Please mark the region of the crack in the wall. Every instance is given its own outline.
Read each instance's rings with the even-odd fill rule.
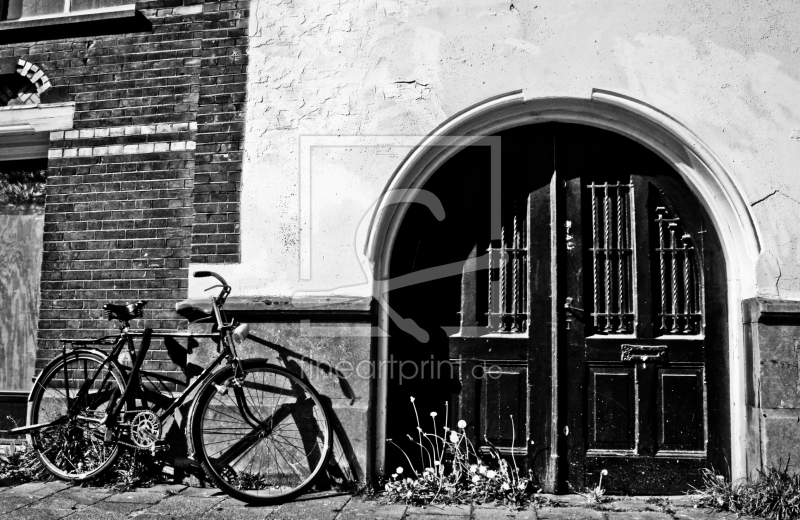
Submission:
[[[776,194],[780,192],[777,188],[776,190],[775,190],[764,197],[758,200],[751,203],[751,207],[752,207],[766,200]]]

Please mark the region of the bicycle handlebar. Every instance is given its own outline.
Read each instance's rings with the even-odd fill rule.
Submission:
[[[215,300],[217,305],[221,307],[224,303],[231,290],[231,287],[227,283],[224,278],[217,274],[213,272],[209,271],[196,271],[193,276],[197,278],[210,277],[214,277],[221,283],[222,287],[220,293]]]
[[[208,277],[215,277],[223,286],[228,286],[227,282],[219,275],[213,272],[209,271],[196,271],[193,276],[197,278]]]

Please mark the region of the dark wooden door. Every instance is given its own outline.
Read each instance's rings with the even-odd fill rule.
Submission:
[[[463,418],[469,423],[473,441],[485,454],[491,446],[526,470],[530,469],[546,491],[568,491],[597,485],[601,470],[609,472],[602,482],[607,491],[636,494],[678,493],[699,484],[700,469],[712,465],[724,471],[729,459],[725,272],[718,240],[701,205],[677,174],[652,152],[619,135],[579,125],[548,124],[502,133],[503,151],[499,179],[500,197],[490,201],[491,174],[472,201],[473,245],[461,276],[460,325],[448,333],[449,357],[459,369],[451,426]]]
[[[716,445],[725,442],[719,431],[727,422],[727,403],[719,403],[727,378],[717,374],[709,396],[707,358],[726,365],[724,312],[709,313],[707,309],[724,310],[725,293],[724,271],[718,245],[702,207],[673,171],[652,154],[628,140],[578,127],[563,127],[556,136],[556,173],[561,191],[556,212],[564,224],[563,236],[557,247],[560,262],[566,266],[557,296],[564,306],[561,334],[566,382],[562,388],[566,417],[562,434],[565,438],[565,470],[569,485],[578,489],[597,485],[602,470],[608,471],[602,482],[608,491],[633,494],[679,493],[700,484],[700,468],[709,467],[709,420],[717,421],[711,439]]]

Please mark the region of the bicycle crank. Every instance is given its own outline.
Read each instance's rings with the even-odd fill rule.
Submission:
[[[137,413],[130,422],[130,438],[136,447],[142,449],[154,450],[156,446],[156,442],[160,439],[161,433],[161,423],[157,415],[148,409]]]

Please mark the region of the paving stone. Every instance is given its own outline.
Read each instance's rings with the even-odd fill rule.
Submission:
[[[408,514],[403,520],[461,520],[470,519],[469,515],[460,515],[456,516],[450,515],[440,515],[418,514]]]
[[[102,510],[110,513],[121,514],[128,514],[138,510],[143,510],[148,508],[150,504],[133,502],[117,502],[105,500],[97,503],[92,506],[82,509],[79,511]]]
[[[8,492],[21,495],[29,495],[39,497],[45,497],[59,492],[71,486],[70,483],[63,481],[55,481],[53,482],[31,482],[23,484],[10,488]]]
[[[177,494],[187,489],[189,486],[182,484],[158,484],[153,486],[144,488],[139,488],[139,491],[142,491],[152,493]]]
[[[537,510],[537,515],[539,520],[603,520],[604,517],[602,513],[588,508],[568,507],[544,507]],[[608,520],[612,520],[611,516]]]
[[[641,511],[635,511],[631,512],[609,512],[608,515],[609,520],[672,520],[672,516],[664,513]]]
[[[199,517],[219,504],[223,499],[217,498],[187,497],[179,495],[176,496],[166,497],[156,504],[146,509],[147,514],[161,514],[166,515]]]
[[[722,512],[717,512],[709,509],[699,508],[676,508],[673,518],[693,520],[745,520],[751,517],[742,516],[738,516],[732,513]]]
[[[656,497],[657,498],[664,498],[668,500],[672,504],[675,506],[691,507],[695,504],[695,499],[690,495],[670,495],[672,496]]]
[[[430,505],[425,507],[409,506],[406,514],[413,515],[421,515],[434,516],[438,515],[451,516],[470,516],[471,505]]]
[[[217,488],[208,487],[204,488],[200,487],[192,487],[191,486],[181,491],[181,496],[213,497],[217,497],[218,496],[223,497],[227,496],[224,492]]]
[[[203,520],[263,520],[267,518],[274,518],[272,515],[280,510],[280,506],[228,506],[226,507],[216,506],[202,516]]]
[[[58,499],[62,501],[67,500],[71,501],[77,504],[86,506],[94,504],[111,496],[113,492],[107,488],[85,487],[69,487],[58,494],[44,500]]]
[[[645,499],[629,497],[623,498],[615,498],[601,504],[600,503],[600,508],[604,510],[623,511],[643,511],[650,510],[655,511],[659,510],[658,506],[646,502]]]
[[[156,504],[165,498],[164,493],[155,493],[136,491],[129,491],[127,492],[119,493],[110,495],[105,501],[108,502],[127,502],[147,505],[148,504]]]
[[[37,501],[40,499],[29,495],[19,495],[8,493],[0,496],[0,514],[4,514]]]
[[[3,515],[3,520],[58,520],[74,513],[76,511],[69,509],[48,509],[24,507]]]
[[[531,508],[521,511],[514,510],[503,506],[497,506],[478,506],[474,508],[472,518],[475,520],[508,520],[512,519],[519,520],[537,520],[536,512]]]
[[[346,505],[337,519],[338,520],[355,520],[359,519],[378,520],[384,520],[401,519],[408,506],[401,504],[394,504],[382,503],[377,500],[367,500],[361,497],[353,497]]]
[[[53,509],[74,510],[88,507],[89,504],[81,503],[73,499],[69,496],[64,496],[60,493],[43,498],[33,503],[29,507],[40,509]]]
[[[90,506],[77,511],[72,515],[68,516],[69,520],[120,520],[120,512],[111,511],[93,506]]]
[[[344,507],[351,498],[350,494],[311,500],[300,500],[294,501],[281,505],[279,509],[270,516],[270,520],[274,519],[287,520],[291,519],[310,520],[310,519],[319,520],[334,519]]]
[[[565,506],[572,507],[583,507],[587,505],[587,499],[583,496],[576,494],[566,494],[562,495],[548,494],[539,495],[554,503]]]

